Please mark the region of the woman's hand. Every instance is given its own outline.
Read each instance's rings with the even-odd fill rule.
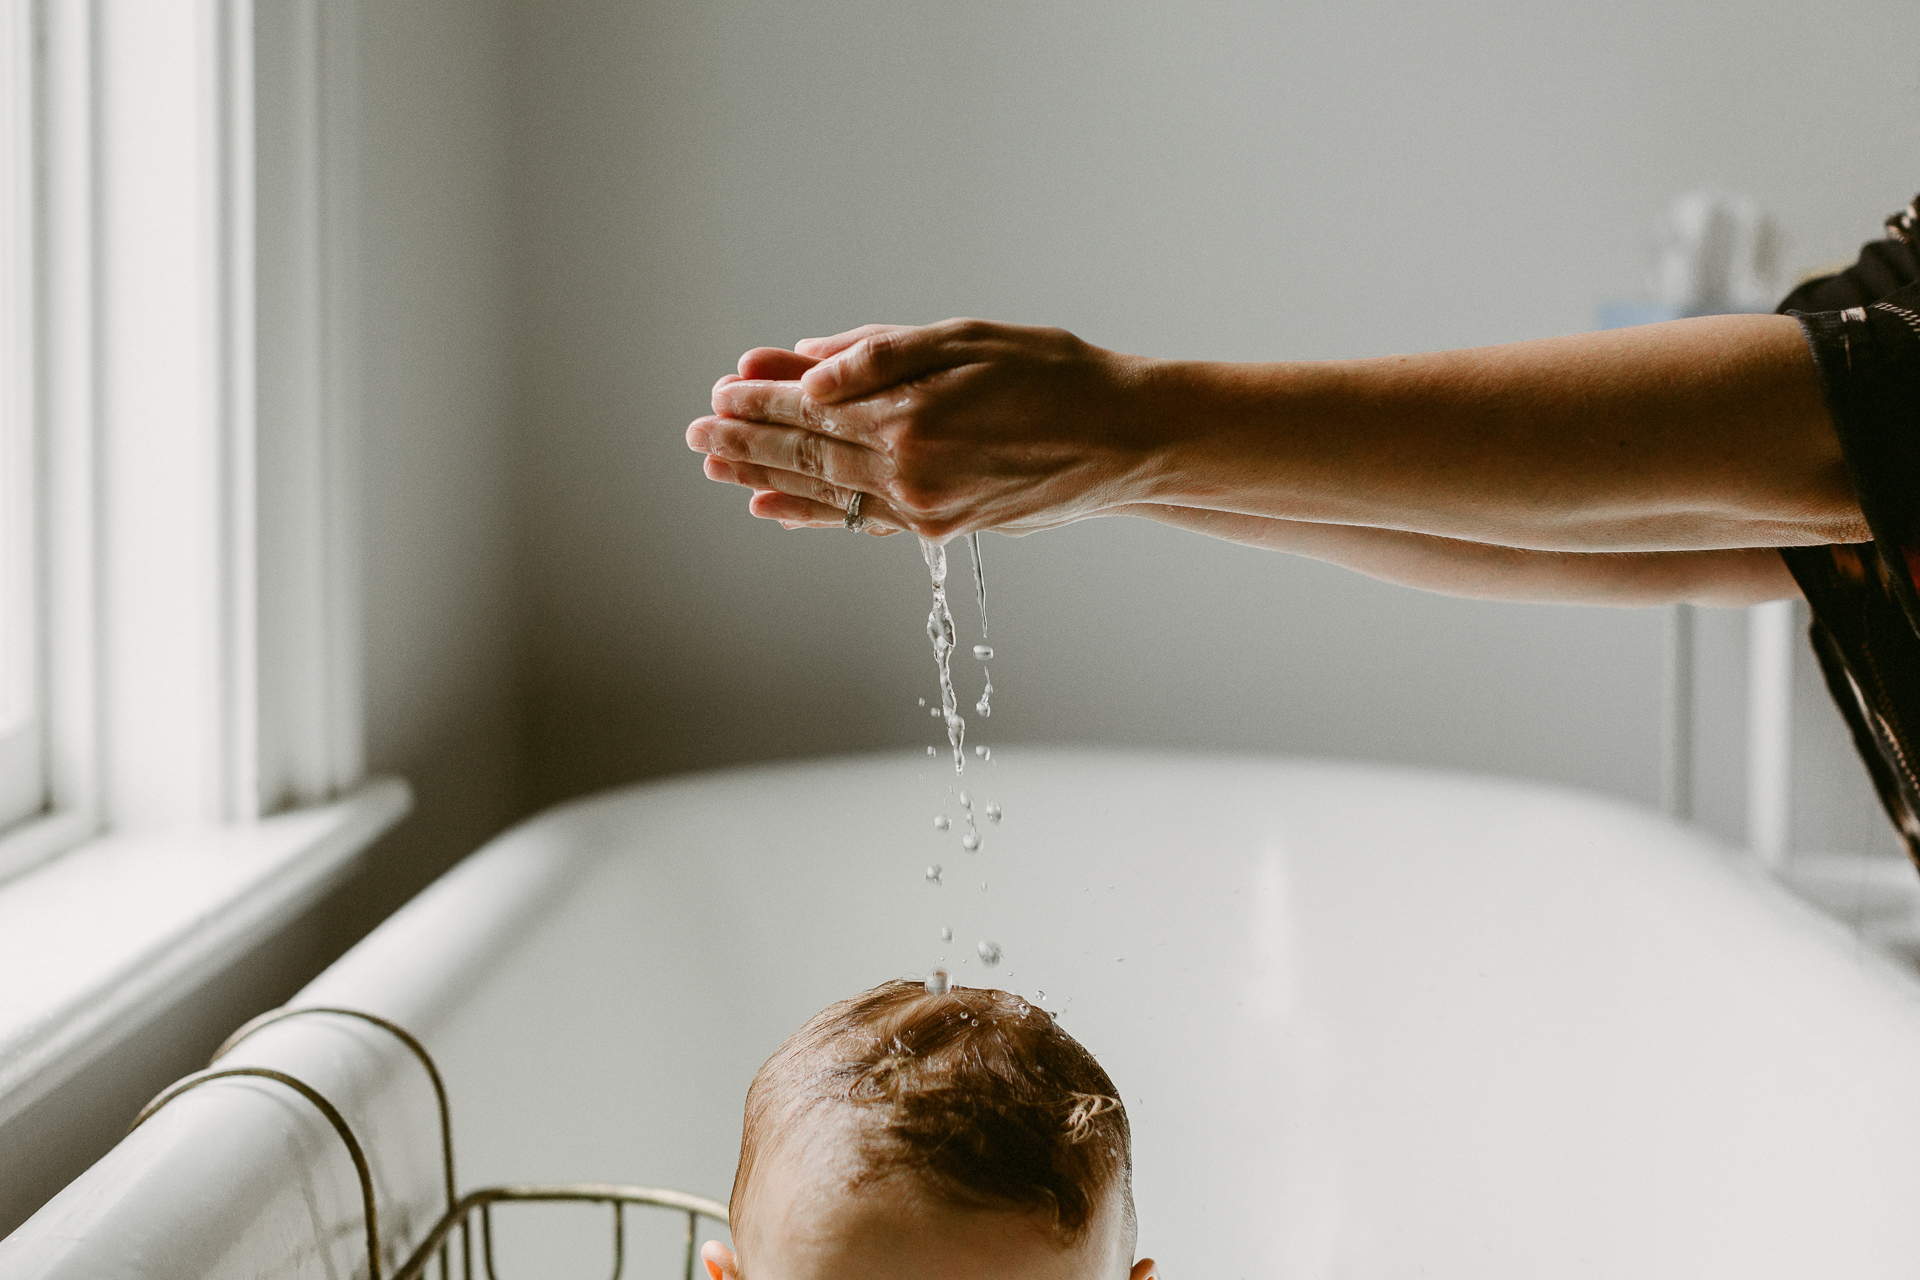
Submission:
[[[739,376],[724,377],[713,389],[713,413],[688,428],[688,446],[707,455],[706,474],[756,489],[750,510],[793,527],[839,524],[853,492],[863,493],[862,514],[884,529],[907,529],[937,539],[988,528],[1014,534],[1057,525],[1146,499],[1158,445],[1136,394],[1144,361],[1101,350],[1061,330],[953,320],[925,327],[874,326],[800,344],[794,353],[761,348],[742,357]]]

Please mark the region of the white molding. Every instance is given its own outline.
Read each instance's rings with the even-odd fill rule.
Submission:
[[[40,556],[41,533],[39,395],[37,231],[40,182],[36,173],[37,104],[37,4],[32,0],[0,0],[0,189],[0,343],[0,828],[42,809],[46,791],[42,664],[43,643]]]
[[[95,220],[96,91],[92,5],[51,3],[39,6],[40,47],[35,88],[39,130],[37,153],[37,415],[44,502],[40,511],[43,703],[49,812],[0,834],[0,881],[90,836],[99,827],[96,616],[96,437]]]
[[[256,119],[271,143],[259,147],[257,276],[259,502],[270,515],[262,524],[257,569],[260,641],[257,803],[266,810],[323,800],[356,780],[364,770],[357,479],[358,375],[353,281],[357,258],[351,178],[354,113],[352,8],[313,0],[280,0],[256,9]]]
[[[226,271],[238,268],[226,252],[221,20],[225,6],[213,0],[117,1],[97,8],[99,289],[100,557],[102,583],[103,788],[108,820],[115,831],[155,830],[232,818],[229,680],[235,658],[229,535],[235,528],[231,484],[245,477],[226,468],[232,406],[223,382],[229,366]]]
[[[54,3],[45,7],[43,206],[45,216],[43,302],[43,435],[47,442],[46,600],[49,777],[51,809],[78,823],[83,836],[100,823],[98,595],[97,303],[95,177],[98,108],[93,65],[92,6]]]
[[[209,181],[210,230],[217,236],[210,263],[217,337],[214,392],[219,407],[220,545],[218,648],[222,656],[217,672],[220,724],[217,813],[227,821],[246,821],[261,816],[259,702],[262,633],[259,624],[261,521],[268,517],[259,500],[258,344],[257,335],[256,164],[254,22],[253,0],[215,0],[205,17],[212,25],[202,78],[213,96],[211,117],[217,156]]]

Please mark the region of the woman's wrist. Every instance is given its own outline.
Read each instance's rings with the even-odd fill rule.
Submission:
[[[1231,403],[1239,392],[1232,373],[1236,366],[1212,362],[1119,356],[1124,399],[1117,431],[1133,458],[1124,489],[1124,502],[1200,508],[1225,505],[1236,477],[1216,439],[1236,414]]]

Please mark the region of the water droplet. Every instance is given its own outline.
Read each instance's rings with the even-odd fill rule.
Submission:
[[[918,699],[918,705],[925,708],[928,704],[926,699],[923,697]]]
[[[985,807],[984,812],[988,819],[996,823],[1000,822],[1003,816],[1001,807],[996,803],[989,802]]]
[[[962,807],[970,809],[972,805],[971,795],[965,791],[961,791],[958,798]]]
[[[970,831],[962,836],[961,843],[963,848],[970,852],[977,850],[980,845],[980,838],[976,832]]]
[[[928,994],[937,995],[943,995],[948,993],[950,989],[950,977],[948,971],[943,968],[935,967],[924,982],[924,988]]]
[[[938,830],[948,830],[951,824],[948,817],[943,814],[933,816],[933,827]]]
[[[925,870],[924,878],[929,882],[937,885],[941,884],[942,868],[939,864],[929,864]]]
[[[952,941],[953,933],[951,927],[942,927],[940,933],[943,941]]]
[[[983,754],[983,758],[986,762],[991,763],[993,757],[992,748],[987,748]]]
[[[976,658],[983,661],[991,660],[994,656],[994,650],[990,646],[983,644],[973,646],[973,653]]]
[[[942,709],[938,707],[930,707],[928,708],[930,716],[937,718],[941,717]]]
[[[933,745],[928,745],[926,752],[929,757],[933,757],[937,754],[936,749]]]
[[[997,965],[1001,961],[1003,954],[999,945],[995,942],[983,940],[977,944],[976,950],[983,963],[990,967]]]
[[[1037,990],[1036,995],[1037,999],[1044,1000],[1046,997],[1044,990]]]
[[[980,745],[976,745],[975,750],[976,757],[984,759],[987,754],[987,747]]]
[[[988,891],[988,882],[983,880],[980,885],[981,891],[984,892]]]

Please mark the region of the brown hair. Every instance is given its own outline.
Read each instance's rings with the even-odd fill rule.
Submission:
[[[814,1016],[765,1062],[748,1090],[741,1152],[729,1206],[736,1241],[755,1166],[775,1140],[823,1108],[847,1107],[864,1120],[860,1166],[853,1185],[896,1172],[910,1173],[941,1198],[968,1206],[1044,1213],[1063,1244],[1077,1242],[1110,1188],[1118,1187],[1130,1226],[1130,1128],[1117,1092],[1099,1063],[1045,1011],[1006,991],[957,987],[936,996],[915,980],[901,978],[836,1003]]]

